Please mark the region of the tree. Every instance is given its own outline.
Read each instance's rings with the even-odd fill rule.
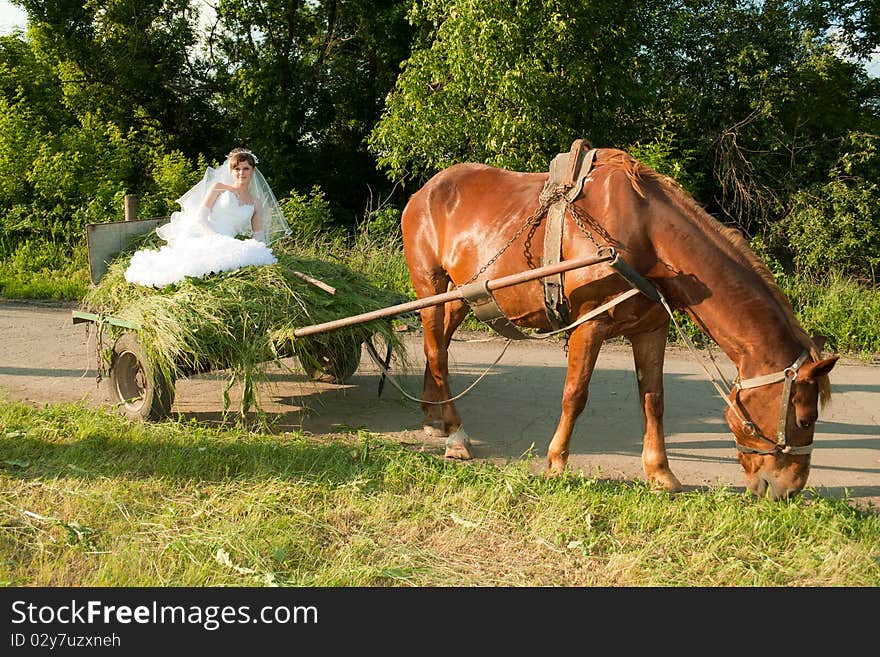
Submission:
[[[817,266],[818,261],[798,259],[792,250],[786,219],[795,207],[804,208],[800,191],[825,186],[851,149],[854,135],[880,135],[880,84],[865,74],[864,65],[846,53],[863,55],[877,45],[876,3],[809,0],[752,2],[740,0],[674,0],[665,3],[556,0],[429,0],[415,4],[409,18],[420,28],[420,36],[369,142],[390,178],[410,176],[419,180],[455,162],[474,160],[518,170],[545,170],[552,155],[565,150],[574,138],[587,137],[599,146],[619,147],[652,157],[664,173],[679,173],[699,201],[725,222],[736,224],[750,237],[759,237],[786,266]],[[851,193],[844,204],[841,190],[825,189],[829,208],[877,207],[867,199],[878,193],[865,157],[849,171]],[[868,236],[861,230],[846,233],[848,241]]]
[[[456,161],[474,160],[511,168],[542,171],[553,154],[568,148],[574,138],[588,138],[598,145],[621,145],[637,139],[645,117],[647,88],[639,82],[645,76],[640,51],[652,22],[654,2],[557,0],[511,2],[500,0],[434,0],[414,4],[410,19],[424,34],[404,68],[370,141],[381,165],[393,179],[408,175],[422,178]]]
[[[113,125],[123,133],[131,133],[193,153],[212,143],[224,132],[223,117],[218,115],[213,104],[213,94],[218,91],[211,81],[207,64],[198,58],[197,14],[189,0],[107,0],[100,2],[71,3],[66,0],[17,0],[28,13],[29,37],[36,51],[53,60],[63,85],[65,106],[77,117],[91,116]]]
[[[400,62],[408,55],[410,29],[404,18],[406,2],[399,0],[338,0],[326,2],[285,2],[262,0],[246,3],[222,0],[217,7],[217,25],[209,42],[217,62],[222,84],[227,88],[222,107],[235,125],[235,141],[251,146],[258,153],[273,187],[283,191],[295,188],[304,191],[319,184],[339,214],[351,216],[363,210],[370,186],[386,185],[364,143],[381,110],[385,96],[393,86]]]
[[[741,227],[747,234],[768,237],[775,223],[791,210],[793,192],[827,178],[830,167],[846,144],[850,132],[877,130],[876,114],[870,108],[878,97],[878,85],[867,78],[863,66],[841,57],[832,28],[832,14],[820,2],[781,2],[745,3],[734,0],[716,0],[707,3],[677,2],[667,11],[666,30],[659,31],[648,51],[661,113],[671,118],[668,124],[684,148],[695,152],[694,162],[703,162],[702,179],[707,183],[697,195],[724,219]]]
[[[40,59],[27,42],[20,35],[0,36],[0,206],[8,208],[17,204],[29,202],[31,197],[27,174],[46,133],[74,123],[62,106],[63,92],[56,73],[52,66]]]

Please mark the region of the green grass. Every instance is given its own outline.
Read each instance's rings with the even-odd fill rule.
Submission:
[[[811,332],[819,332],[829,337],[829,344],[826,351],[856,355],[863,358],[880,354],[880,289],[860,285],[833,272],[820,283],[794,279],[783,279],[782,287],[798,311],[798,316],[804,326]]]
[[[217,429],[191,423],[132,424],[114,415],[72,404],[37,409],[24,404],[0,402],[0,579],[7,586],[571,586],[880,586],[880,514],[814,495],[781,504],[718,488],[675,495],[653,492],[643,484],[607,482],[572,474],[551,478],[530,474],[527,461],[505,466],[451,463],[362,432],[342,433],[322,441],[296,433],[272,435],[239,428]]]
[[[0,298],[13,299],[41,299],[75,301],[82,299],[88,290],[90,282],[87,268],[69,263],[57,269],[43,269],[36,271],[22,271],[9,262],[0,261]]]

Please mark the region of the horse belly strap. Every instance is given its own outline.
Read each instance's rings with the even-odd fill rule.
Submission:
[[[518,340],[529,339],[529,336],[518,329],[503,312],[498,305],[491,290],[487,289],[489,281],[483,280],[462,286],[459,290],[463,299],[468,303],[477,318],[485,323],[502,336],[512,340]]]

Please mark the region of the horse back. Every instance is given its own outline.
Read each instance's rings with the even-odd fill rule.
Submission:
[[[405,254],[409,262],[423,263],[429,260],[449,272],[456,283],[461,284],[460,276],[468,278],[481,266],[501,250],[517,228],[538,209],[540,192],[548,177],[547,173],[527,173],[510,171],[476,163],[455,164],[437,174],[412,196],[403,212],[401,221]]]

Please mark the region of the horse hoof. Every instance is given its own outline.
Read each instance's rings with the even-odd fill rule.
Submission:
[[[444,457],[449,459],[464,460],[472,460],[473,455],[469,447],[463,444],[459,443],[451,445],[447,445],[445,449]]]
[[[444,438],[448,436],[448,434],[444,429],[441,421],[434,421],[423,424],[423,428],[424,432],[427,436],[435,438]]]
[[[548,457],[547,466],[547,474],[550,476],[557,476],[563,474],[567,465],[567,459],[560,457]]]
[[[673,473],[668,471],[653,474],[649,480],[651,487],[669,492],[680,492],[684,487]]]
[[[473,454],[471,450],[471,445],[469,437],[461,426],[455,432],[447,437],[445,447],[445,452],[444,457],[452,459],[465,460],[469,460],[473,458]]]

